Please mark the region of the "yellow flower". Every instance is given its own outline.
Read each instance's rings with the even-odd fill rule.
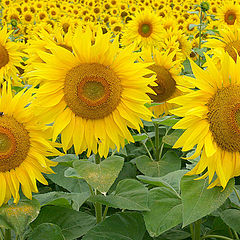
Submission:
[[[21,60],[22,62],[21,56],[22,54],[19,49],[20,49],[20,45],[19,44],[14,42],[10,42],[8,39],[12,31],[8,32],[7,31],[7,26],[5,26],[0,32],[0,83],[2,83],[4,79],[8,81],[12,81],[14,85],[19,85],[19,83],[18,72],[17,67],[22,67]]]
[[[23,90],[13,97],[10,85],[7,90],[4,82],[0,103],[0,154],[0,207],[3,203],[7,203],[12,195],[16,204],[19,200],[19,188],[21,184],[22,191],[27,198],[32,199],[32,192],[38,192],[36,181],[37,180],[44,184],[48,184],[47,182],[41,173],[53,173],[50,167],[56,165],[56,163],[49,160],[45,157],[48,156],[59,155],[59,152],[52,146],[48,140],[50,128],[43,125],[39,125],[30,107],[26,107],[32,100],[32,90],[27,91]]]
[[[221,23],[231,26],[231,25],[238,24],[240,23],[240,9],[239,5],[235,4],[233,4],[233,2],[226,1],[226,3],[220,8],[218,13],[216,14],[219,19]]]
[[[63,145],[65,151],[74,144],[76,155],[88,149],[88,156],[92,150],[95,154],[98,151],[101,156],[107,156],[110,148],[115,148],[115,144],[118,149],[125,144],[125,139],[128,141],[134,141],[127,127],[131,127],[139,130],[139,126],[142,125],[141,118],[147,120],[151,120],[152,113],[143,105],[150,100],[146,93],[151,90],[147,85],[153,82],[153,78],[146,79],[142,76],[152,72],[146,68],[146,64],[134,62],[138,56],[132,53],[133,47],[120,50],[118,41],[110,42],[110,33],[102,34],[101,28],[98,29],[94,43],[92,40],[92,32],[88,27],[83,33],[82,28],[78,28],[72,41],[73,53],[61,47],[52,45],[50,51],[54,54],[50,54],[42,52],[40,56],[44,62],[36,65],[36,69],[31,75],[43,78],[43,83],[36,95],[36,106],[44,121],[50,122],[55,120],[53,127],[54,128],[53,139],[55,140],[60,132]]]
[[[153,12],[147,11],[143,11],[145,12],[140,12],[137,16],[127,23],[126,28],[122,37],[122,44],[126,46],[127,46],[133,43],[136,47],[151,47],[157,45],[161,39],[162,28],[161,23],[161,19]]]
[[[228,53],[234,60],[236,62],[238,54],[240,54],[240,30],[237,25],[235,25],[232,27],[225,26],[224,28],[219,29],[219,35],[221,36],[215,36],[215,38],[209,39],[208,38],[207,42],[203,45],[209,48],[212,48],[212,51],[213,53],[217,51],[217,52],[221,53],[221,50]]]
[[[196,145],[195,153],[187,159],[194,159],[201,154],[201,158],[197,165],[188,173],[189,175],[198,174],[206,171],[199,179],[209,177],[210,188],[220,184],[224,189],[230,178],[240,175],[240,164],[239,160],[240,156],[240,97],[239,93],[240,89],[240,73],[239,75],[240,63],[238,59],[236,64],[228,53],[224,53],[221,60],[222,64],[220,69],[217,68],[213,60],[206,55],[208,69],[204,70],[199,67],[193,62],[191,64],[193,72],[196,78],[192,78],[192,83],[199,89],[183,96],[177,97],[169,102],[181,105],[183,106],[170,112],[176,115],[183,117],[174,127],[176,129],[185,129],[185,131],[175,144],[174,148],[183,147],[182,151],[189,151]],[[213,178],[216,172],[216,179]]]
[[[176,55],[176,51],[169,53],[169,51],[162,51],[154,50],[152,54],[151,51],[144,51],[142,57],[145,62],[155,62],[147,68],[151,70],[156,73],[156,78],[154,86],[150,86],[153,90],[155,94],[149,93],[149,95],[153,103],[161,103],[160,105],[154,106],[149,108],[154,112],[154,115],[158,117],[163,114],[168,114],[170,109],[176,108],[177,106],[176,104],[168,103],[167,101],[173,98],[183,94],[185,92],[189,92],[189,88],[193,86],[186,81],[184,77],[180,76],[181,66],[180,61],[173,61],[173,59]]]

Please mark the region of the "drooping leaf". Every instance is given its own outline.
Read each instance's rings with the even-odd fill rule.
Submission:
[[[171,134],[164,136],[163,135],[162,142],[167,144],[171,146],[173,146],[180,136],[182,135],[183,131],[184,130],[182,130],[176,129],[178,130],[174,130]]]
[[[77,211],[62,207],[56,206],[44,206],[43,208],[42,206],[40,213],[38,217],[31,225],[34,229],[38,226],[43,223],[52,223],[58,225],[61,229],[64,236],[66,240],[70,240],[78,238],[82,236],[87,232],[94,226],[96,221],[95,217],[86,213]]]
[[[224,191],[223,191],[222,187],[215,187],[207,190],[208,184],[208,179],[198,180],[194,180],[197,176],[184,176],[181,181],[181,193],[183,204],[183,227],[209,214],[215,210],[223,204],[233,190],[234,184],[234,179],[231,179],[228,184]]]
[[[23,233],[28,225],[38,216],[40,208],[40,206],[39,202],[35,199],[31,200],[23,199],[22,198],[17,205],[15,204],[4,205],[0,207],[0,226],[10,228],[15,231],[15,233],[19,235],[23,234]]]
[[[117,186],[115,193],[106,196],[100,195],[95,196],[90,198],[92,201],[96,201],[108,206],[116,208],[132,210],[146,211],[149,210],[147,205],[148,197],[148,189],[141,184],[141,183],[136,180],[132,179],[127,179],[120,181]]]
[[[171,151],[167,151],[164,155],[160,160],[161,161],[152,161],[149,157],[144,155],[136,158],[136,164],[138,169],[144,174],[148,176],[154,177],[158,177],[163,176],[173,171],[179,170],[181,166],[181,161],[180,159],[175,152]]]
[[[41,206],[48,205],[52,205],[61,206],[63,201],[58,201],[60,200],[64,200],[70,205],[72,201],[73,203],[75,211],[76,210],[78,210],[85,201],[89,198],[90,194],[89,192],[77,193],[58,192],[48,192],[50,193],[39,194],[35,195],[35,198],[40,202]]]
[[[124,159],[122,157],[116,156],[111,156],[103,161],[99,164],[97,164],[87,161],[75,161],[72,166],[76,169],[77,173],[85,179],[88,183],[90,185],[95,189],[96,189],[103,193],[106,193],[112,185],[119,174],[122,168],[124,163]]]
[[[227,209],[223,211],[220,215],[220,216],[225,223],[231,228],[235,231],[239,233],[240,233],[240,210],[236,209]]]
[[[141,214],[136,212],[130,212],[126,213],[121,213],[115,214],[105,219],[104,221],[97,225],[93,228],[84,236],[82,240],[142,240],[145,232],[146,230],[144,224],[143,218]]]
[[[78,193],[85,192],[89,191],[89,188],[86,182],[82,179],[68,178],[64,176],[65,171],[68,169],[68,166],[63,166],[59,164],[59,165],[53,168],[53,169],[56,174],[51,174],[46,176],[51,180],[51,181],[64,188],[70,192],[76,192]]]
[[[162,187],[154,188],[149,192],[149,204],[150,212],[143,212],[146,227],[151,237],[156,237],[170,229],[174,227],[182,222],[182,204],[181,199],[178,194],[174,191],[168,188]]]
[[[61,228],[57,225],[50,223],[44,223],[42,224],[41,224],[34,229],[28,238],[28,240],[64,240],[64,237],[62,233]]]

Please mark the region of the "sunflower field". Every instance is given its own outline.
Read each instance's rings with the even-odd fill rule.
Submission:
[[[0,0],[0,240],[205,240],[235,240],[240,239],[240,0],[230,1],[218,0]]]

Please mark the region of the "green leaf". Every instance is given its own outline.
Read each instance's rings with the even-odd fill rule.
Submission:
[[[234,184],[234,179],[231,179],[228,184],[224,191],[223,191],[222,187],[215,187],[207,190],[208,183],[208,179],[198,180],[194,180],[197,176],[184,176],[181,181],[181,193],[183,204],[183,227],[209,214],[215,210],[223,204],[233,190]]]
[[[69,168],[65,170],[64,175],[65,177],[69,178],[84,179],[77,173],[76,169],[75,169],[71,167],[69,167]]]
[[[164,117],[151,120],[154,122],[152,123],[156,123],[160,125],[170,126],[171,127],[176,124],[179,120],[172,116],[166,116]]]
[[[152,161],[149,157],[144,155],[136,158],[136,165],[139,171],[148,176],[156,177],[163,176],[173,171],[178,170],[180,169],[181,165],[181,161],[180,159],[174,151],[167,151],[160,161]]]
[[[240,210],[236,209],[227,209],[223,211],[220,215],[220,216],[225,223],[231,228],[235,231],[239,233],[240,233]]]
[[[28,240],[64,240],[64,236],[62,235],[61,228],[57,225],[50,223],[44,223],[42,224],[41,224],[34,229],[28,238]]]
[[[176,192],[168,188],[162,187],[158,187],[150,190],[149,195],[149,207],[151,211],[143,213],[146,227],[151,237],[156,237],[168,230],[174,227],[182,222],[182,204],[181,199]]]
[[[48,205],[62,206],[62,202],[64,201],[59,201],[60,200],[65,200],[66,203],[67,201],[67,204],[71,204],[72,201],[73,203],[74,209],[77,210],[78,210],[85,201],[89,198],[90,194],[89,192],[77,193],[58,192],[48,192],[50,193],[38,194],[34,196],[39,202],[40,202],[41,206]]]
[[[182,240],[187,238],[188,240],[191,235],[189,232],[184,232],[186,231],[171,229],[173,230],[170,230],[167,232],[161,235],[164,238],[162,239],[171,240]]]
[[[109,217],[99,224],[97,225],[88,232],[82,239],[83,240],[142,240],[145,232],[145,228],[143,218],[141,214],[136,212],[130,212],[128,213],[121,213],[115,214]]]
[[[173,187],[166,182],[160,177],[151,177],[142,175],[138,175],[137,178],[141,181],[145,183],[160,187],[163,187],[171,189],[169,190],[174,190]]]
[[[111,156],[103,161],[99,164],[97,164],[87,161],[74,161],[73,166],[76,169],[77,173],[85,179],[89,185],[103,193],[106,193],[112,185],[119,174],[122,168],[124,163],[124,159],[122,157],[116,156]]]
[[[92,197],[91,198],[92,201],[96,201],[108,206],[116,208],[132,210],[146,211],[149,210],[147,205],[148,197],[148,189],[141,184],[141,183],[136,180],[132,179],[127,179],[120,181],[117,186],[115,193],[107,196],[99,195]]]
[[[143,141],[143,140],[147,139],[147,135],[144,133],[141,134],[133,135],[133,138],[135,142]]]
[[[64,163],[65,162],[71,162],[79,159],[78,156],[77,156],[74,154],[67,154],[63,156],[59,156],[53,159],[51,159],[52,161]]]
[[[179,193],[180,193],[180,184],[182,177],[189,171],[185,170],[176,170],[178,171],[174,171],[169,173],[162,177],[161,178],[162,180],[166,182],[170,185]]]
[[[53,169],[56,174],[52,174],[45,176],[48,178],[53,182],[69,191],[70,192],[85,192],[89,191],[89,188],[86,182],[82,179],[66,178],[64,175],[65,171],[69,168],[67,166],[63,166],[59,164],[55,167]]]
[[[42,206],[40,213],[38,217],[31,225],[34,229],[38,226],[43,223],[53,223],[57,225],[61,228],[63,234],[66,240],[70,240],[78,238],[82,236],[87,232],[94,226],[96,221],[95,217],[90,215],[86,213],[73,210],[66,208],[55,206],[44,206],[43,208]]]
[[[162,141],[162,142],[167,144],[171,146],[173,146],[178,139],[182,134],[185,131],[181,130],[177,130],[179,129],[175,130],[169,135],[163,136]]]
[[[140,175],[137,176],[138,179],[145,183],[150,184],[156,186],[169,188],[175,191],[180,192],[180,184],[181,178],[189,171],[185,170],[176,170],[178,171],[171,172],[162,177],[152,177]]]
[[[3,205],[0,209],[0,226],[10,228],[15,231],[16,234],[21,235],[22,235],[28,225],[38,216],[40,208],[40,204],[39,203],[36,199],[30,200],[25,200],[25,199],[20,201],[17,205],[15,204]]]

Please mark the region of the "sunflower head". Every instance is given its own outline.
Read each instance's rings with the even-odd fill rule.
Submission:
[[[236,63],[227,52],[223,52],[221,56],[221,66],[217,67],[214,62],[214,58],[212,59],[206,55],[207,63],[207,70],[200,69],[194,62],[191,63],[192,69],[196,79],[192,79],[192,83],[199,89],[186,95],[175,98],[170,101],[183,106],[171,112],[183,118],[173,127],[179,129],[185,129],[183,135],[179,138],[174,147],[183,147],[183,151],[187,151],[191,149],[196,145],[196,152],[188,159],[193,159],[201,155],[200,162],[187,174],[199,174],[206,171],[199,179],[209,177],[210,187],[219,185],[225,188],[230,178],[240,175],[240,167],[239,163],[240,151],[240,98],[239,96],[240,86],[239,70],[240,64],[238,57]]]
[[[55,166],[56,164],[45,157],[49,156],[61,154],[56,150],[54,148],[48,140],[50,128],[39,124],[33,113],[29,104],[32,100],[32,90],[27,91],[23,90],[13,97],[10,86],[6,87],[6,81],[3,85],[0,106],[0,180],[1,195],[0,198],[0,207],[3,203],[7,203],[12,195],[16,204],[19,200],[19,188],[20,184],[24,195],[30,199],[32,198],[32,192],[37,192],[36,179],[45,185],[47,182],[44,178],[41,173],[52,173],[51,166]]]
[[[117,38],[112,44],[110,41],[111,33],[102,34],[102,30],[99,26],[96,32],[92,32],[88,26],[86,29],[78,28],[75,33],[72,39],[72,52],[53,44],[49,47],[52,54],[42,52],[40,55],[43,61],[32,74],[36,77],[42,76],[44,81],[37,94],[35,105],[38,109],[41,105],[44,112],[48,109],[44,117],[45,121],[55,121],[53,126],[54,130],[53,137],[55,140],[60,132],[65,151],[74,144],[76,154],[88,149],[88,156],[92,150],[95,154],[97,151],[102,155],[107,156],[109,148],[124,146],[125,140],[132,141],[132,137],[127,128],[129,126],[138,129],[141,124],[140,118],[145,119],[151,119],[151,112],[143,105],[150,100],[146,93],[151,90],[147,85],[155,80],[151,77],[146,79],[142,76],[151,72],[144,63],[134,63],[139,56],[132,53],[133,46],[124,49],[119,49],[119,44]]]
[[[133,43],[137,46],[142,47],[142,46],[146,47],[150,47],[155,45],[160,41],[162,29],[161,22],[161,20],[155,13],[147,11],[144,11],[139,13],[137,16],[127,23],[126,30],[123,35],[122,39],[122,43],[125,45],[129,45],[129,44]]]

